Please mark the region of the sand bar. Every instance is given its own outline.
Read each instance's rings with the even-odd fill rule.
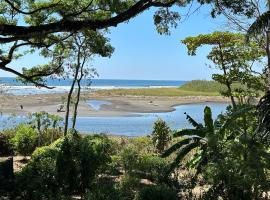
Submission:
[[[208,102],[225,103],[229,103],[229,99],[219,96],[197,96],[175,97],[166,97],[144,96],[101,96],[94,93],[83,93],[79,106],[78,111],[78,116],[84,117],[95,116],[129,116],[135,113],[169,112],[174,110],[173,106],[177,105],[199,103]],[[18,95],[0,94],[0,110],[3,115],[9,115],[13,114],[20,115],[26,115],[32,112],[44,111],[48,112],[52,114],[57,114],[64,117],[64,112],[57,112],[57,108],[65,101],[62,99],[66,98],[67,94],[40,94],[22,95]],[[88,100],[104,100],[112,102],[110,105],[102,105],[99,111],[92,108],[85,102]]]

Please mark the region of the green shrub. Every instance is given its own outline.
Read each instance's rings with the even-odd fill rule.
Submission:
[[[59,150],[50,146],[41,147],[36,149],[32,155],[30,162],[24,167],[22,171],[17,174],[17,189],[20,196],[24,199],[56,199],[62,196],[59,189],[59,185],[56,178],[57,176],[56,165],[56,161]]]
[[[75,135],[69,135],[58,140],[49,146],[42,147],[35,150],[30,161],[24,169],[18,175],[18,186],[20,193],[27,197],[29,199],[37,199],[48,198],[55,193],[60,195],[63,193],[68,196],[79,193],[79,194],[83,194],[87,191],[91,191],[93,185],[97,175],[101,173],[110,161],[110,140],[104,136],[97,135],[82,137]]]
[[[60,129],[56,129],[50,128],[49,129],[43,130],[40,135],[40,146],[45,146],[49,145],[55,141],[56,140],[60,138],[63,134],[61,130]]]
[[[106,167],[110,161],[110,141],[107,137],[99,135],[92,135],[81,138],[80,136],[70,136],[65,138],[61,146],[61,150],[59,153],[57,161],[57,167],[58,179],[59,183],[63,186],[63,190],[68,192],[72,191],[76,191],[84,193],[86,189],[89,189],[98,172],[102,171]]]
[[[37,142],[38,134],[31,126],[25,125],[19,125],[16,129],[16,133],[14,137],[11,140],[12,143],[16,152],[25,156],[30,155],[35,149],[37,145]]]
[[[11,135],[7,134],[3,132],[4,133],[0,133],[0,156],[8,156],[13,154],[13,146],[11,142],[10,143]]]
[[[170,134],[171,131],[169,127],[165,121],[161,119],[158,119],[154,124],[152,135],[152,138],[154,145],[159,153],[163,152],[164,150],[167,146],[170,140],[171,139]]]
[[[137,193],[134,199],[135,200],[178,200],[177,193],[176,193],[165,187],[156,185],[150,185],[152,186],[147,186],[143,188],[138,192]]]
[[[140,179],[139,179],[136,177],[129,175],[124,175],[121,179],[120,183],[119,183],[117,188],[119,192],[120,199],[123,200],[128,200],[133,199],[135,195],[135,191],[140,187]]]
[[[153,145],[152,138],[148,136],[144,136],[142,137],[138,137],[132,138],[131,137],[130,142],[133,146],[136,151],[141,154],[148,153],[150,153],[154,151],[155,150],[155,146]]]
[[[166,172],[168,168],[168,161],[165,159],[160,157],[160,156],[152,154],[151,154],[140,155],[140,159],[137,170],[140,172],[141,178],[146,178],[152,181],[156,182],[160,182],[164,181]]]
[[[84,198],[86,200],[117,200],[121,199],[120,196],[120,191],[116,188],[116,184],[115,183],[112,179],[108,178],[99,178],[93,185],[90,191],[87,192]]]
[[[49,146],[38,148],[33,152],[31,160],[23,170],[18,175],[18,186],[23,191],[22,194],[27,194],[27,197],[33,197],[37,198],[38,196],[43,197],[39,191],[44,191],[46,198],[55,192],[60,194],[63,192],[68,195],[76,193],[84,194],[87,190],[89,191],[98,174],[101,174],[105,169],[110,161],[110,141],[107,137],[99,135],[94,135],[83,137],[76,135],[68,135],[64,138],[59,139]],[[31,182],[31,184],[26,184],[27,182]]]
[[[128,146],[123,148],[123,149],[119,154],[120,158],[120,162],[123,169],[126,173],[130,174],[132,173],[135,168],[136,170],[139,162],[139,156],[138,152],[134,149],[133,145],[128,145]]]
[[[29,125],[39,133],[38,138],[38,146],[43,146],[51,144],[54,140],[58,139],[62,134],[61,127],[59,126],[61,122],[63,119],[60,117],[59,116],[50,114],[44,111],[39,111],[41,112],[37,112],[29,114],[28,118],[29,120]]]

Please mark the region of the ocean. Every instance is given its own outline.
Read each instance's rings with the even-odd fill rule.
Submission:
[[[109,79],[94,79],[90,81],[88,80],[83,80],[82,82],[83,90],[95,90],[106,89],[127,88],[148,88],[171,87],[178,87],[184,84],[189,81],[177,80],[131,80]],[[2,92],[9,93],[17,95],[36,94],[64,93],[65,93],[69,90],[72,80],[70,79],[47,79],[47,85],[55,87],[54,89],[38,88],[31,84],[25,85],[18,81],[14,78],[8,77],[0,77],[0,83],[1,85],[0,89]]]

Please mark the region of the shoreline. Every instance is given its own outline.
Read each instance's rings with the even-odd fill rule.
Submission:
[[[87,93],[83,92],[81,96],[81,100],[78,109],[78,117],[104,117],[133,116],[137,113],[154,113],[171,112],[175,110],[175,106],[191,104],[206,103],[230,103],[229,99],[219,96],[176,96],[172,97],[160,96],[136,96],[128,95],[122,96],[114,95],[106,96],[93,93]],[[2,115],[26,115],[30,113],[41,111],[45,111],[51,114],[55,114],[63,117],[66,112],[57,112],[57,108],[64,102],[64,98],[68,95],[63,93],[55,94],[40,94],[22,95],[0,94],[0,110]],[[96,110],[86,103],[87,100],[103,100],[111,102],[111,104],[107,104],[101,105],[100,109]]]

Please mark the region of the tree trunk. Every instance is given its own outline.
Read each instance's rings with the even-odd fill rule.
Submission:
[[[236,108],[236,103],[234,98],[232,94],[232,91],[231,84],[226,78],[225,84],[228,90],[229,94],[232,104],[233,108]],[[226,68],[225,67],[223,55],[221,46],[219,43],[219,47],[221,54],[221,63],[224,75],[227,76]]]
[[[269,32],[268,30],[266,33],[266,47],[265,51],[266,49],[267,59],[267,73],[266,71],[267,75],[267,87],[269,92],[270,90],[270,46],[269,48],[270,43]]]
[[[79,47],[78,53],[77,62],[74,78],[68,95],[66,109],[65,119],[64,128],[64,135],[68,134],[67,133],[68,128],[68,124],[69,116],[70,106],[72,95],[76,81],[77,80],[80,66],[80,49]]]
[[[77,80],[78,89],[77,93],[76,100],[74,108],[73,119],[72,127],[74,130],[76,123],[76,119],[77,115],[78,105],[80,100],[81,86],[81,80],[83,76],[82,72],[81,71],[81,75],[80,79]]]

